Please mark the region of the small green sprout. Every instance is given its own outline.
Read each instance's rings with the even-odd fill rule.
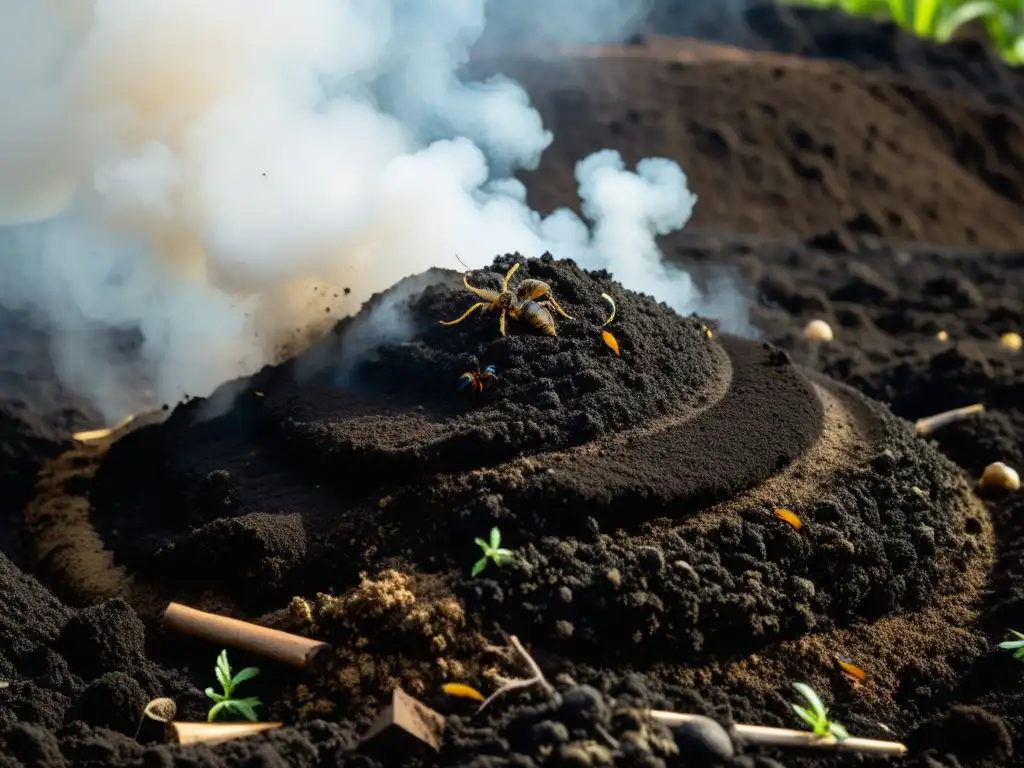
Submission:
[[[795,704],[790,704],[798,716],[809,726],[815,735],[824,736],[831,736],[840,741],[849,737],[846,730],[841,724],[828,720],[828,711],[815,691],[808,685],[804,683],[794,683],[794,687],[810,706],[806,707]]]
[[[1017,640],[1000,642],[998,647],[1007,650],[1014,650],[1014,658],[1018,660],[1024,660],[1024,634],[1021,633],[1014,630],[1008,630],[1019,639]]]
[[[231,698],[234,690],[239,684],[258,675],[259,669],[252,667],[244,668],[232,677],[226,650],[222,650],[217,659],[215,670],[216,676],[224,693],[216,693],[211,686],[205,689],[205,694],[216,703],[208,712],[208,722],[213,722],[216,716],[222,711],[233,712],[252,722],[259,722],[254,708],[263,704],[255,697],[240,699]]]
[[[499,567],[513,559],[513,551],[506,549],[500,548],[501,536],[498,527],[493,527],[490,532],[490,541],[488,542],[476,537],[475,542],[483,551],[483,556],[474,565],[471,576],[475,577],[485,569],[489,561],[493,561]]]

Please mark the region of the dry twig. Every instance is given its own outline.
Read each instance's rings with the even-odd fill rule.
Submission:
[[[477,711],[481,711],[496,698],[511,691],[537,685],[550,697],[554,697],[556,693],[555,689],[546,679],[536,662],[525,649],[515,635],[507,637],[512,648],[525,663],[532,674],[530,678],[506,678],[499,676],[498,680],[500,687],[481,704]]]

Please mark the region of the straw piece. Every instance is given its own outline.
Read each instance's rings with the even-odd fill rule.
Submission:
[[[819,736],[807,731],[803,731],[752,725],[736,724],[732,726],[735,733],[749,743],[761,746],[803,748],[867,753],[883,755],[904,755],[908,750],[902,743],[850,737],[840,741],[830,736]],[[651,710],[647,713],[652,719],[669,726],[677,725],[688,722],[700,722],[711,719],[700,715]]]
[[[164,614],[163,623],[170,629],[217,644],[231,647],[303,669],[319,649],[329,647],[326,643],[242,621],[194,609],[171,601]]]
[[[972,414],[985,411],[985,406],[979,402],[971,405],[939,413],[929,417],[918,419],[915,424],[918,435],[925,436],[956,421],[963,419]]]
[[[136,418],[136,414],[130,414],[113,427],[90,430],[73,433],[72,438],[80,442],[89,442],[103,439],[126,426]]]
[[[254,735],[258,733],[279,728],[283,725],[279,722],[257,723],[246,722],[240,723],[173,722],[168,725],[168,739],[178,744],[217,743]]]

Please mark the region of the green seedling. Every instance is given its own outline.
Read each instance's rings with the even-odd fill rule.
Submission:
[[[489,561],[493,561],[495,565],[500,567],[513,559],[513,551],[506,549],[500,548],[501,535],[497,526],[491,529],[489,542],[477,537],[474,542],[483,550],[483,556],[474,565],[471,576],[475,577],[487,567]]]
[[[817,694],[810,686],[804,683],[795,683],[794,687],[810,706],[806,707],[795,704],[790,704],[794,711],[811,729],[815,735],[824,736],[831,736],[840,741],[849,737],[846,730],[841,724],[828,720],[828,711]]]
[[[262,705],[261,701],[255,697],[240,699],[233,698],[234,689],[241,683],[258,675],[259,669],[252,667],[244,668],[232,677],[226,650],[222,650],[217,659],[215,669],[216,677],[222,688],[223,693],[216,693],[212,687],[205,688],[205,694],[216,703],[209,711],[207,721],[212,723],[217,715],[223,711],[237,714],[252,722],[259,722],[254,708]]]
[[[1008,630],[1019,639],[1011,641],[1005,641],[998,644],[998,647],[1005,650],[1013,650],[1015,659],[1020,660],[1024,660],[1024,634],[1013,630]]]

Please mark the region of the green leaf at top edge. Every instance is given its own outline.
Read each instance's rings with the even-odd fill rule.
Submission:
[[[500,547],[501,539],[501,535],[500,531],[498,527],[492,527],[490,534],[490,545],[492,549],[497,549]]]

